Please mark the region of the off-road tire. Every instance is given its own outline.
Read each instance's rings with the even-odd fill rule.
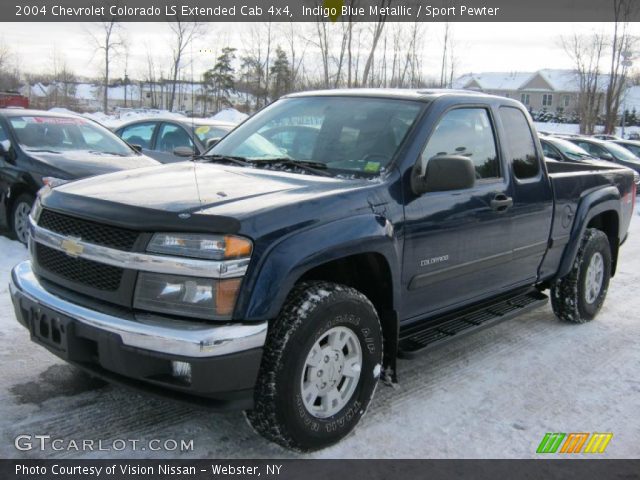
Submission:
[[[607,235],[599,229],[587,229],[584,234],[577,254],[570,272],[564,277],[554,282],[551,287],[551,305],[556,316],[561,320],[573,323],[584,323],[592,320],[601,308],[606,296],[611,274],[611,250]],[[588,303],[586,296],[586,282],[587,270],[592,258],[597,253],[601,253],[604,269],[600,291],[592,303]]]
[[[24,228],[28,228],[24,225],[17,226],[19,222],[17,218],[19,214],[21,217],[27,204],[29,212],[35,200],[34,196],[28,193],[22,193],[16,198],[11,207],[9,220],[10,224],[10,236],[24,244],[26,244],[26,238]],[[17,232],[19,228],[22,232]],[[21,220],[24,222],[24,218]]]
[[[256,431],[267,439],[287,448],[300,451],[314,451],[334,444],[351,432],[365,412],[374,394],[380,374],[383,355],[383,340],[379,318],[373,305],[363,294],[353,288],[328,282],[302,282],[292,289],[278,318],[270,324],[255,392],[254,409],[246,412],[248,420]],[[355,391],[340,411],[326,418],[318,418],[310,413],[304,404],[301,392],[301,380],[307,357],[313,346],[326,332],[335,327],[346,327],[354,333],[359,341],[362,355],[362,366]]]

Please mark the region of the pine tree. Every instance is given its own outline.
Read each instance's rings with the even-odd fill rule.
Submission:
[[[272,84],[272,90],[271,95],[274,100],[289,92],[291,88],[291,70],[288,58],[286,53],[279,45],[276,50],[276,58],[270,69]]]
[[[230,104],[229,97],[230,93],[235,91],[235,71],[233,65],[235,58],[235,53],[236,49],[231,47],[224,47],[220,56],[217,59],[216,63],[213,68],[204,73],[204,82],[210,87],[214,94],[214,107],[218,112],[222,107]]]

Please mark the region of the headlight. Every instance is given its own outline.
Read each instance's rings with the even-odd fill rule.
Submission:
[[[42,206],[41,201],[39,196],[37,196],[31,210],[30,215],[34,222],[37,223],[41,214],[42,210]]]
[[[197,318],[216,320],[226,320],[231,318],[235,304],[242,278],[220,279],[189,277],[143,272],[139,272],[135,294],[134,307],[143,310]]]
[[[147,251],[164,254],[216,260],[220,260],[249,257],[252,251],[252,244],[250,240],[242,237],[230,235],[188,234],[166,233],[159,233],[154,234],[147,248]]]
[[[50,188],[55,188],[55,187],[69,183],[69,180],[57,178],[55,177],[44,177],[43,176],[42,181],[44,185]]]

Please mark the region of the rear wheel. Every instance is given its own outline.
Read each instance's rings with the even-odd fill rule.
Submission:
[[[579,250],[571,270],[565,277],[554,282],[551,289],[551,302],[553,310],[557,317],[564,321],[576,323],[584,323],[593,319],[601,308],[605,300],[611,273],[611,251],[607,235],[602,231],[595,229],[587,229],[582,239]]]
[[[29,215],[35,199],[32,195],[23,193],[16,199],[12,206],[10,219],[11,223],[11,233],[17,240],[26,245],[28,239],[29,225]]]
[[[268,439],[288,448],[304,451],[316,450],[336,443],[353,429],[365,412],[374,393],[381,370],[382,356],[382,334],[377,314],[372,304],[363,294],[352,288],[341,285],[323,282],[301,283],[292,291],[279,317],[270,327],[255,393],[255,408],[247,413],[247,417],[256,431]]]

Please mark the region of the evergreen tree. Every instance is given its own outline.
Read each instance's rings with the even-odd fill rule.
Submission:
[[[279,45],[276,50],[276,58],[270,69],[272,84],[272,90],[271,95],[274,100],[287,93],[291,90],[291,70],[288,58],[286,53]]]
[[[236,49],[231,47],[224,47],[220,56],[217,59],[216,63],[213,68],[205,72],[204,77],[204,83],[213,90],[214,98],[214,107],[216,111],[220,110],[222,107],[230,104],[229,97],[230,93],[235,91],[235,71],[233,65],[235,58],[235,53]]]

